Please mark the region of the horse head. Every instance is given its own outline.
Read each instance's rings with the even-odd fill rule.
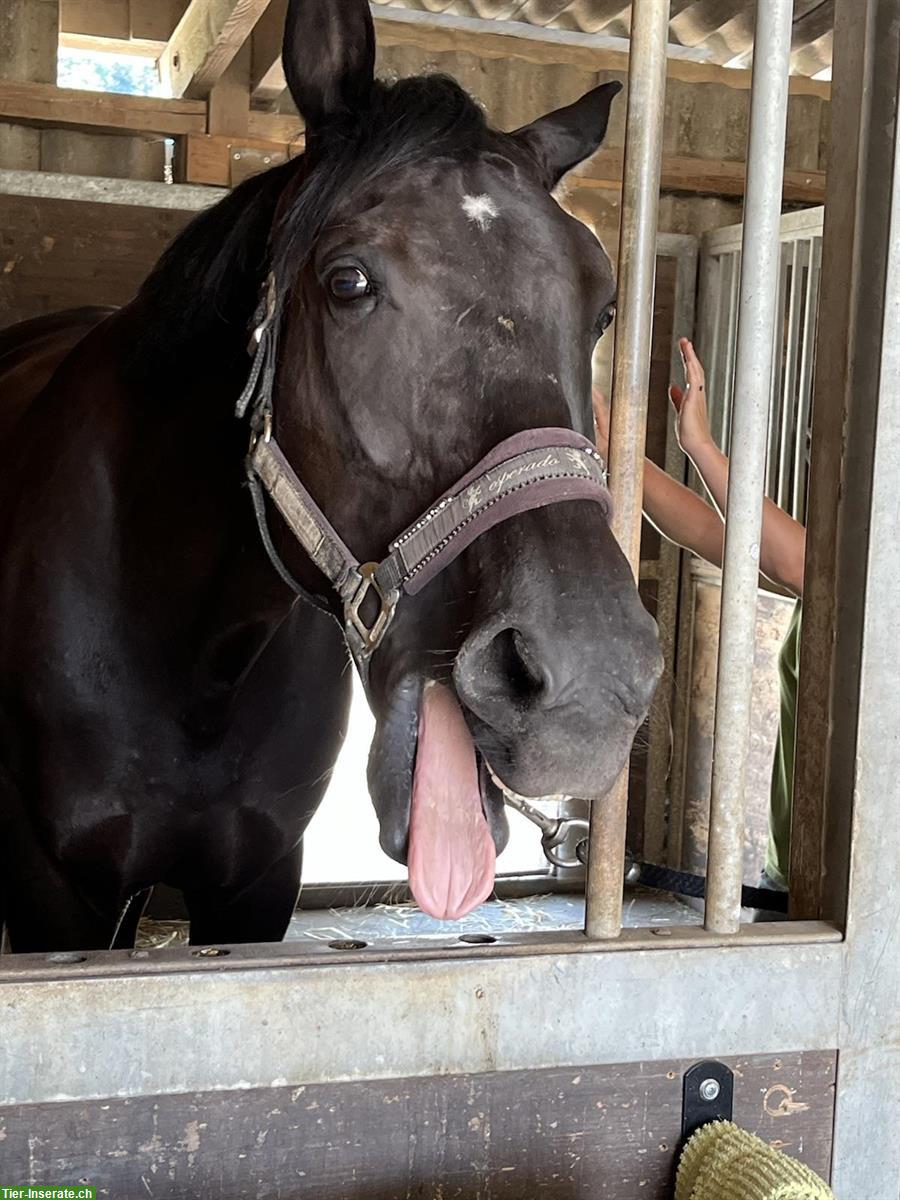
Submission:
[[[613,315],[615,284],[610,259],[591,231],[565,213],[551,193],[564,174],[595,151],[603,140],[618,83],[601,85],[577,102],[511,134],[490,129],[478,105],[450,79],[424,76],[387,85],[374,79],[374,27],[366,0],[291,0],[283,56],[288,84],[306,124],[306,154],[286,176],[269,248],[269,264],[277,287],[279,342],[273,409],[277,443],[316,503],[360,561],[381,560],[393,539],[497,444],[524,431],[552,428],[591,434],[591,354]],[[529,797],[568,794],[600,801],[622,768],[662,670],[655,632],[601,505],[575,499],[522,511],[486,531],[415,595],[405,596],[368,669],[368,695],[378,723],[368,769],[385,852],[409,865],[412,890],[422,907],[439,916],[457,917],[484,899],[493,885],[494,857],[506,840],[502,787]],[[284,560],[309,589],[325,597],[329,589],[282,526],[274,536]]]

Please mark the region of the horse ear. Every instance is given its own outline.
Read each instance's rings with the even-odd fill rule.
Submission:
[[[548,186],[553,188],[567,172],[595,152],[603,142],[608,126],[612,101],[622,89],[622,83],[614,81],[595,88],[573,104],[555,111],[516,131],[512,136],[525,143],[538,160],[545,172]]]
[[[283,50],[283,61],[286,80],[293,98],[310,132],[334,119],[360,110],[365,106],[374,81],[375,45],[374,25],[367,0],[290,0],[287,14]]]

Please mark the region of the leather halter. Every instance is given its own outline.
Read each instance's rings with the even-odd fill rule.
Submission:
[[[250,346],[254,356],[249,378],[235,408],[239,419],[249,413],[252,433],[246,471],[261,539],[276,572],[302,599],[334,615],[327,603],[304,588],[290,573],[275,549],[268,526],[265,499],[267,493],[309,558],[328,580],[342,603],[344,636],[365,684],[371,657],[385,637],[402,595],[415,595],[485,531],[517,514],[567,500],[585,499],[600,503],[609,521],[612,504],[602,458],[589,440],[569,429],[543,428],[525,431],[504,440],[393,541],[381,562],[360,563],[302,484],[271,433],[278,333],[276,286],[270,274]],[[379,612],[370,624],[363,616],[362,605],[373,591],[379,602]]]

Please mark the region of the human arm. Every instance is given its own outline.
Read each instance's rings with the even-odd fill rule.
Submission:
[[[672,386],[670,396],[676,411],[676,427],[680,445],[695,466],[713,503],[721,516],[726,517],[729,461],[713,441],[708,424],[704,370],[690,341],[684,337],[680,342],[685,368],[686,389]],[[806,529],[770,500],[764,497],[760,546],[760,571],[765,577],[799,597],[803,594],[806,541]]]
[[[645,515],[664,537],[717,566],[721,566],[724,540],[724,525],[717,511],[690,489],[679,483],[649,459],[644,459],[643,506]],[[609,415],[606,401],[601,392],[594,390],[593,399],[598,449],[608,461]]]

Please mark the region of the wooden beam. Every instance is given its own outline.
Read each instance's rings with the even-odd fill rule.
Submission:
[[[169,136],[203,135],[207,132],[207,105],[199,101],[149,98],[57,88],[47,84],[0,82],[0,120],[119,133],[152,133]],[[666,156],[663,161],[662,190],[737,197],[744,193],[745,163],[680,156]],[[224,132],[222,145],[238,142],[259,149],[271,149],[274,154],[295,154],[301,142],[302,122],[297,116],[249,112],[246,129]],[[568,187],[617,189],[621,185],[622,157],[618,151],[602,151],[568,177]],[[819,204],[824,203],[825,172],[789,169],[785,174],[785,200],[792,203]],[[228,177],[202,180],[228,185]]]
[[[186,138],[185,182],[209,184],[226,187],[234,181],[233,155],[246,148],[256,152],[260,170],[265,168],[264,157],[267,152],[275,163],[303,153],[303,137],[297,134],[297,119],[252,112],[248,136],[203,137],[192,134]],[[742,162],[711,160],[682,156],[664,156],[661,184],[662,191],[740,197],[744,192],[746,167]],[[623,159],[620,151],[599,152],[584,166],[573,171],[567,178],[565,185],[570,192],[583,188],[617,191],[621,188]],[[825,190],[825,172],[789,170],[785,174],[784,196],[787,203],[822,204]],[[245,169],[237,173],[243,178]]]
[[[173,96],[206,97],[222,77],[241,48],[249,38],[256,23],[268,6],[270,0],[192,0],[172,35],[160,60],[161,74]]]
[[[710,160],[683,156],[664,156],[662,166],[661,191],[684,192],[717,196],[743,196],[745,188],[746,164],[739,161]],[[620,151],[601,151],[582,167],[576,169],[567,177],[566,184],[569,188],[586,187],[616,190],[621,186],[623,160]],[[824,204],[826,175],[823,171],[785,170],[784,183],[784,200],[791,203]]]
[[[628,39],[551,29],[521,21],[463,17],[444,12],[438,13],[389,8],[377,3],[374,7],[375,23],[379,46],[411,46],[433,53],[470,53],[483,59],[513,58],[540,65],[570,65],[589,72],[628,73],[629,49]],[[704,55],[670,43],[667,77],[680,82],[714,84],[747,91],[753,78],[749,70],[732,70],[702,59]],[[286,87],[279,59],[280,48],[267,39],[264,46],[269,62],[263,61],[263,44],[253,62],[254,95],[263,100],[275,97]],[[790,95],[807,95],[830,99],[830,83],[794,76],[790,82]]]
[[[166,43],[185,11],[189,0],[60,0],[60,30],[63,35],[77,35],[106,42],[117,41],[129,46],[135,42]],[[127,53],[135,53],[135,49],[128,49]]]
[[[270,0],[270,4],[254,29],[252,37],[251,93],[261,99],[275,99],[285,88],[284,72],[281,63],[281,56],[287,9],[289,0]]]
[[[90,53],[109,53],[113,54],[145,57],[157,61],[166,48],[165,41],[153,41],[133,39],[122,39],[101,37],[90,34],[60,32],[58,45],[62,48],[84,51]]]
[[[135,39],[168,40],[187,8],[189,0],[129,0],[131,23],[131,38]]]
[[[263,140],[288,143],[295,142],[302,137],[304,126],[303,120],[297,114],[271,114],[251,109],[249,116],[248,132],[251,136]]]
[[[117,133],[147,133],[170,136],[205,132],[207,105],[202,102],[179,99],[173,100],[58,88],[49,84],[0,81],[0,120]]]
[[[129,0],[60,0],[59,9],[60,32],[65,33],[74,33],[100,38],[127,41],[131,36],[131,20]]]
[[[189,184],[226,188],[234,186],[251,175],[269,169],[301,154],[304,148],[304,138],[294,142],[278,142],[246,136],[200,135],[194,134],[183,139],[179,171],[180,180]]]
[[[209,94],[208,105],[207,131],[211,134],[230,134],[235,135],[248,133],[250,106],[250,74],[251,46],[248,40],[240,49],[219,81]]]
[[[20,171],[0,169],[0,196],[17,196],[34,200],[43,199],[121,205],[130,208],[171,209],[182,211],[202,211],[224,197],[225,192],[211,188],[191,187],[154,182],[73,175],[42,171]]]

